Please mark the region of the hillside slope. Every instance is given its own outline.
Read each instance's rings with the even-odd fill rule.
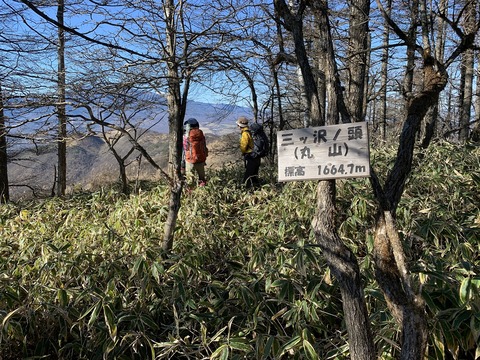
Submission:
[[[67,151],[67,192],[95,189],[103,185],[117,181],[119,177],[118,163],[102,138],[97,136],[89,136],[83,138],[69,141]],[[52,145],[26,149],[12,158],[8,166],[11,197],[14,201],[35,196],[47,196],[51,194],[55,181],[57,162],[57,148]],[[217,168],[240,161],[240,156],[238,148],[238,134],[216,135],[206,131],[207,143],[209,150],[209,156],[207,160],[207,170]],[[148,132],[139,141],[158,165],[165,169],[168,161],[168,135],[155,132]],[[130,180],[160,180],[160,175],[150,163],[136,150],[127,158],[127,175]],[[115,147],[121,156],[125,156],[132,147],[131,143],[123,137]]]

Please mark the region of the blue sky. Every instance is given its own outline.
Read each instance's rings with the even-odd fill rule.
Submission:
[[[134,38],[135,42],[122,39],[117,31],[118,27],[110,25],[115,21],[117,25],[122,23],[122,17],[126,21],[135,17],[139,14],[122,6],[111,6],[112,1],[108,2],[109,6],[99,7],[94,11],[94,3],[87,1],[82,2],[83,14],[78,14],[78,9],[74,10],[76,15],[72,15],[73,6],[67,1],[65,20],[66,25],[89,37],[98,39],[105,43],[112,43],[118,41],[119,46],[154,56],[160,56],[153,48],[149,49],[151,44],[142,41],[138,37]],[[237,77],[238,81],[230,82],[222,73],[213,75],[211,85],[205,81],[192,83],[189,98],[196,101],[214,103],[227,103],[232,102],[232,97],[224,94],[229,93],[235,95],[235,103],[240,106],[250,107],[250,92],[246,85],[241,83],[242,79]],[[33,25],[33,29],[29,27],[19,18],[16,24],[18,33],[30,34],[35,30],[54,40],[56,36],[56,27],[42,18],[31,9],[27,9],[24,14],[27,23]],[[77,59],[75,52],[75,42],[80,40],[78,36],[67,34],[67,77],[75,72],[75,64],[68,59]],[[42,66],[49,73],[55,74],[56,67],[54,47],[51,58],[39,58],[35,65],[38,67]],[[56,6],[41,7],[40,10],[56,21]],[[211,3],[204,1],[188,1],[187,4],[192,4],[194,11],[203,11],[205,7],[201,5]],[[188,17],[193,21],[202,20],[189,12]],[[108,23],[97,27],[97,22],[111,18]],[[11,5],[26,8],[22,4],[14,3]],[[8,4],[8,0],[1,0],[4,4]],[[192,22],[192,28],[199,27]],[[139,57],[132,55],[132,60]],[[101,11],[109,12],[101,15]],[[238,16],[246,16],[240,12]]]

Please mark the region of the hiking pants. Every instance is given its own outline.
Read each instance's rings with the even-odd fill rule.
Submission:
[[[200,182],[204,182],[206,181],[205,176],[205,162],[199,163],[192,163],[186,162],[186,171],[187,179],[190,178],[190,182],[194,183],[193,179],[195,174],[194,175],[195,171],[198,175],[198,177]]]
[[[260,157],[254,158],[249,157],[251,156],[246,155],[244,159],[245,159],[245,171],[243,180],[243,184],[245,184],[247,188],[259,185],[259,179],[258,175],[261,162],[261,158]]]

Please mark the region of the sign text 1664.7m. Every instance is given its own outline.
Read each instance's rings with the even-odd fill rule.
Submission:
[[[367,124],[363,123],[355,123],[281,131],[277,133],[278,159],[278,173],[279,181],[325,179],[357,177],[368,177],[370,172],[369,157],[368,130]]]

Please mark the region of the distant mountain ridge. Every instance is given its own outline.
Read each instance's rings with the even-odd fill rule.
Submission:
[[[236,121],[239,116],[243,116],[252,117],[252,110],[248,108],[229,104],[213,104],[200,102],[189,100],[187,106],[185,120],[193,117],[199,121],[200,125],[204,132],[216,135],[224,135],[236,130]],[[164,107],[159,107],[163,109],[159,113],[157,119],[163,117],[163,119],[153,126],[152,130],[161,133],[168,133],[168,118],[167,109]]]
[[[119,180],[119,166],[108,146],[101,137],[93,135],[69,141],[67,147],[67,193],[82,191],[91,191]],[[37,147],[25,148],[13,159],[9,162],[8,171],[11,199],[15,201],[35,197],[43,197],[51,195],[54,188],[57,164],[57,149],[55,144]],[[227,164],[240,163],[241,158],[238,146],[238,134],[234,133],[222,135],[214,135],[207,132],[206,134],[209,153],[206,164],[207,176],[209,169],[217,169]],[[168,162],[168,134],[163,134],[152,131],[148,131],[140,140],[141,145],[161,168],[166,169]],[[127,174],[129,181],[140,180],[156,181],[162,179],[159,173],[136,149],[128,158]],[[115,147],[121,156],[125,156],[133,146],[124,136]]]
[[[41,142],[45,143],[56,138],[57,126],[57,120],[54,108],[47,106],[29,111],[20,111],[16,108],[11,108],[7,106],[4,110],[10,134],[16,136],[15,141],[10,141],[9,147],[21,147],[29,143],[20,138],[30,138],[32,134],[42,134],[43,140],[37,139]],[[217,135],[227,134],[235,130],[235,121],[240,116],[252,117],[253,112],[250,108],[229,104],[216,104],[200,102],[193,100],[188,100],[186,110],[185,120],[192,117],[197,119],[205,132]],[[131,120],[132,123],[146,129],[165,134],[169,132],[168,119],[168,110],[165,104],[165,99],[160,95],[150,95],[149,103],[154,104],[153,108],[149,108],[144,111],[132,110],[135,114]],[[87,125],[92,122],[80,120],[89,117],[86,110],[81,107],[77,108],[67,105],[67,116],[69,120],[69,130],[75,128],[75,132],[87,132]],[[94,125],[92,129],[100,130],[99,126]],[[94,109],[94,113],[100,113],[101,109]],[[37,119],[35,122],[30,119]]]
[[[57,163],[57,151],[52,131],[51,140],[46,139],[43,144],[34,146],[28,142],[23,142],[12,145],[9,152],[11,156],[8,167],[11,199],[29,198],[33,195],[48,196],[54,189],[54,182]],[[251,116],[251,110],[247,108],[228,104],[212,104],[193,101],[188,101],[185,119],[193,117],[199,121],[201,128],[206,135],[210,154],[207,160],[207,169],[222,166],[226,163],[239,160],[238,147],[238,135],[235,121],[240,116]],[[67,157],[67,183],[68,191],[81,190],[89,190],[118,180],[119,172],[119,166],[104,140],[100,136],[90,135],[68,140]],[[168,111],[159,99],[157,113],[151,124],[144,122],[141,127],[148,130],[141,138],[139,142],[162,168],[166,168],[168,161]],[[130,180],[137,178],[153,180],[158,178],[158,172],[136,151],[128,157],[127,173]],[[124,136],[115,147],[123,157],[132,148],[132,144]],[[37,130],[36,124],[32,124],[31,131]],[[52,129],[56,128],[51,124]]]

